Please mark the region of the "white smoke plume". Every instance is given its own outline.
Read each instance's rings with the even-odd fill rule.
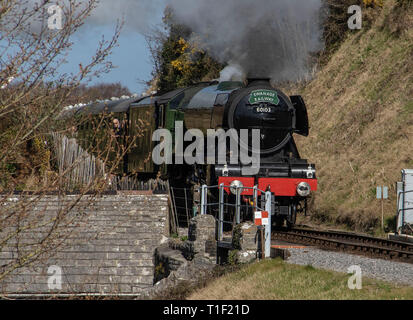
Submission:
[[[311,55],[323,48],[321,14],[322,0],[169,0],[176,22],[186,25],[200,37],[205,48],[217,59],[221,62],[230,64],[230,68],[221,74],[221,78],[231,76],[238,72],[243,71],[248,77],[268,77],[276,81],[295,80],[308,77],[310,65]]]
[[[224,68],[220,73],[220,77],[219,82],[226,81],[243,81],[245,78],[245,73],[241,67],[241,66],[235,63],[229,62],[229,65]]]

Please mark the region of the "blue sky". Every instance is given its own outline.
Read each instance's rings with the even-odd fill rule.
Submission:
[[[102,35],[108,40],[113,36],[117,19],[123,17],[125,21],[117,46],[113,51],[109,59],[116,68],[109,73],[103,74],[99,78],[95,78],[91,83],[112,82],[119,82],[123,85],[129,88],[130,92],[139,94],[145,90],[145,85],[139,81],[146,81],[151,79],[151,72],[153,68],[146,42],[141,33],[152,25],[156,25],[162,23],[162,16],[165,6],[163,0],[121,0],[112,2],[109,0],[102,0],[100,5],[90,19],[86,21],[84,27],[75,35],[72,40],[74,44],[67,58],[68,63],[61,70],[68,73],[79,70],[79,63],[85,64],[94,54]],[[114,3],[118,4],[114,8]]]
[[[108,58],[116,67],[106,74],[102,74],[99,78],[92,80],[92,84],[104,82],[119,82],[124,86],[128,87],[131,93],[141,93],[144,89],[144,85],[137,80],[143,80],[148,81],[151,77],[152,66],[148,49],[145,40],[142,35],[137,32],[127,32],[123,31],[119,38],[117,46],[113,50],[112,55]],[[81,35],[73,38],[73,46],[67,58],[68,63],[61,70],[68,73],[78,70],[79,63],[85,64],[94,54],[102,35],[103,34],[108,41],[114,34],[114,27],[104,26],[98,28],[86,29]]]

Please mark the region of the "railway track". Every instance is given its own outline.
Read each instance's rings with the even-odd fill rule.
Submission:
[[[324,231],[297,227],[290,230],[274,230],[272,233],[272,239],[314,246],[323,249],[337,251],[383,259],[411,263],[413,264],[413,245],[409,243],[379,238],[347,232],[337,231]]]

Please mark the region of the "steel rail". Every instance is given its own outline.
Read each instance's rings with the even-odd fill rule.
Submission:
[[[355,254],[390,260],[405,262],[413,264],[413,245],[405,242],[390,240],[347,232],[337,231],[325,231],[312,229],[298,228],[297,227],[290,230],[274,230],[272,233],[272,240],[281,240],[315,246],[324,249],[336,251],[342,251]]]

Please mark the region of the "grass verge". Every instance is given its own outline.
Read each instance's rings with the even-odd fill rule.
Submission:
[[[319,300],[377,300],[413,300],[413,287],[401,286],[363,277],[362,290],[349,290],[348,285],[349,274],[316,269],[311,266],[300,266],[288,264],[280,259],[274,259],[254,263],[243,267],[239,270],[225,275],[212,281],[206,286],[191,293],[187,298],[198,300]]]

